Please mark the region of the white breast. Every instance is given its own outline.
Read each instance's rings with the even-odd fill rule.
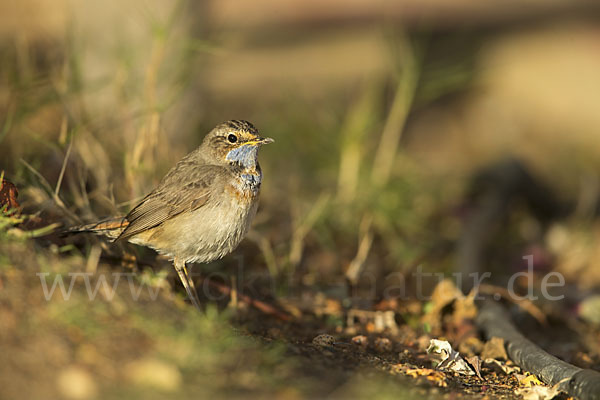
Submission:
[[[217,199],[196,210],[189,213],[183,213],[163,223],[162,227],[154,233],[148,242],[152,243],[152,247],[160,253],[172,258],[176,257],[188,262],[209,262],[221,258],[234,250],[245,236],[257,211],[258,202],[255,194],[246,192],[246,196],[235,196],[227,190]]]

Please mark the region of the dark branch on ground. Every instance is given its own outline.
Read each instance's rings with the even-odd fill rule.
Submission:
[[[560,389],[566,392],[571,396],[584,400],[593,400],[600,399],[600,372],[588,369],[583,369],[567,363],[549,354],[524,337],[514,326],[507,312],[499,303],[488,298],[478,303],[479,312],[476,322],[479,328],[483,330],[488,338],[497,337],[504,339],[509,357],[522,368],[537,376],[545,383],[549,385],[559,385]]]

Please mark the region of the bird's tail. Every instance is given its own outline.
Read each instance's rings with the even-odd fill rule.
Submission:
[[[112,240],[116,240],[124,229],[128,226],[129,222],[125,217],[116,217],[89,224],[76,226],[69,228],[62,232],[65,235],[81,233],[92,233],[106,237]]]

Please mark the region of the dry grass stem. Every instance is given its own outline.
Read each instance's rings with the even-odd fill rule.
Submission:
[[[331,196],[327,193],[322,193],[306,215],[303,217],[298,217],[294,218],[294,224],[295,228],[292,235],[289,257],[289,262],[291,266],[295,268],[301,261],[305,238],[324,211],[329,203]]]
[[[359,243],[357,253],[353,260],[351,262],[346,272],[346,278],[353,286],[357,283],[366,261],[372,245],[374,235],[371,228],[372,226],[373,218],[369,215],[364,215],[361,221],[359,233]]]
[[[417,86],[418,78],[418,64],[412,49],[407,43],[404,47],[402,68],[391,108],[385,123],[379,144],[374,161],[372,172],[372,179],[376,186],[383,186],[388,182],[395,159],[397,150],[408,115],[411,108]]]

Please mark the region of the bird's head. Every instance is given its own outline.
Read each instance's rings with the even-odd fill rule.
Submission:
[[[229,164],[238,165],[244,169],[256,167],[258,150],[262,145],[272,143],[274,139],[261,137],[257,129],[249,122],[242,120],[230,120],[217,126],[205,137],[201,146],[203,155],[208,158],[205,161],[217,164]]]

